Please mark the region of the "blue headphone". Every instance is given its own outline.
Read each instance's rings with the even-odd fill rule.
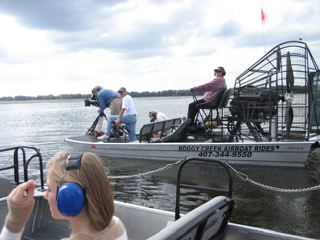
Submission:
[[[57,197],[56,195],[57,205],[59,210],[63,215],[71,217],[77,216],[81,211],[84,206],[85,202],[85,191],[78,183],[70,182],[66,182],[68,183],[64,183],[57,188]],[[83,153],[79,156],[73,157],[69,156],[66,163],[66,171],[70,170],[79,169],[80,169],[81,161]],[[60,181],[63,182],[63,179]]]

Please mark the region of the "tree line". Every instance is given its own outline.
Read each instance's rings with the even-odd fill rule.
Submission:
[[[92,96],[89,94],[83,94],[77,93],[79,94],[67,94],[53,95],[51,94],[47,95],[29,96],[25,96],[21,95],[12,97],[2,97],[1,96],[0,101],[18,101],[39,100],[46,100],[67,99],[84,99],[89,98]],[[192,93],[188,90],[164,90],[162,91],[152,91],[134,92],[130,92],[131,97],[156,97],[177,96],[192,96]]]

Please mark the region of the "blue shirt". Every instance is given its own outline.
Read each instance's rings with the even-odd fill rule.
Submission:
[[[111,103],[119,94],[116,92],[112,90],[106,89],[101,89],[98,91],[97,98],[99,105],[100,111],[103,112],[105,108],[109,107]]]

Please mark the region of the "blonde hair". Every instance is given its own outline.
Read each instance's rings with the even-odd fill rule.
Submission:
[[[112,189],[100,158],[96,154],[87,152],[82,155],[80,169],[70,170],[66,170],[66,163],[69,153],[63,152],[57,152],[47,165],[48,177],[57,183],[58,185],[65,182],[74,182],[79,184],[85,191],[86,199],[85,208],[92,224],[97,230],[103,230],[108,226],[114,214],[114,206]]]

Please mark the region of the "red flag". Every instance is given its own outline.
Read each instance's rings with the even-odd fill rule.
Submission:
[[[267,18],[268,19],[266,14],[265,13],[261,7],[261,20],[263,25],[267,22]]]

